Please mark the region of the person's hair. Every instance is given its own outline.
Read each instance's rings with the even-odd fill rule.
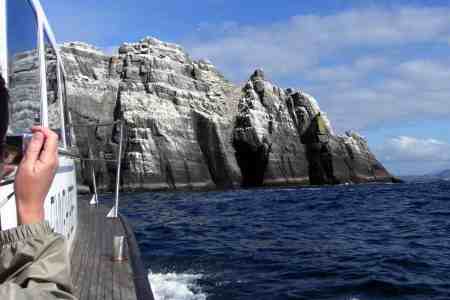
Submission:
[[[9,120],[9,111],[8,107],[9,97],[8,90],[7,90],[5,82],[1,74],[0,75],[0,163],[3,157],[3,146],[7,132]]]

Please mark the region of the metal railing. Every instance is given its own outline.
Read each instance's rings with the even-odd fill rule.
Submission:
[[[80,124],[71,124],[70,127],[75,128],[107,127],[108,126],[120,125],[120,129],[119,148],[116,160],[112,159],[103,159],[87,158],[75,157],[73,158],[82,161],[94,161],[113,162],[117,162],[116,182],[115,189],[115,198],[114,205],[109,213],[108,213],[107,217],[112,218],[119,218],[119,194],[120,186],[121,166],[123,146],[124,124],[124,120],[119,120],[114,122],[104,123]],[[92,176],[94,189],[94,193],[93,200],[95,197],[95,201],[91,201],[92,204],[98,204],[97,188],[94,167],[92,171]]]

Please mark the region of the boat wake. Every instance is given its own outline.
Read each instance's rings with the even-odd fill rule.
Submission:
[[[149,272],[148,276],[155,299],[156,300],[206,300],[206,294],[202,292],[200,287],[196,284],[197,280],[201,279],[203,275],[167,273],[167,274]]]

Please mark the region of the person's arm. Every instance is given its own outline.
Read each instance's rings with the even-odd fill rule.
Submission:
[[[15,190],[18,218],[20,226],[11,230],[0,232],[0,299],[10,300],[17,299],[31,299],[35,300],[52,299],[76,299],[71,294],[72,285],[70,274],[70,265],[67,252],[65,239],[60,235],[52,232],[51,228],[44,220],[44,202],[54,177],[55,172],[58,166],[57,151],[58,136],[48,129],[36,127],[33,130],[33,137],[18,170],[15,181]]]

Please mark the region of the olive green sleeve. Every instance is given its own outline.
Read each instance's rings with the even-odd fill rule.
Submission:
[[[70,272],[70,265],[64,237],[58,234],[53,233],[48,223],[44,223],[20,226],[14,229],[0,232],[0,299],[5,300],[14,300],[31,299],[35,300],[48,299],[76,299],[72,294],[72,286]]]

